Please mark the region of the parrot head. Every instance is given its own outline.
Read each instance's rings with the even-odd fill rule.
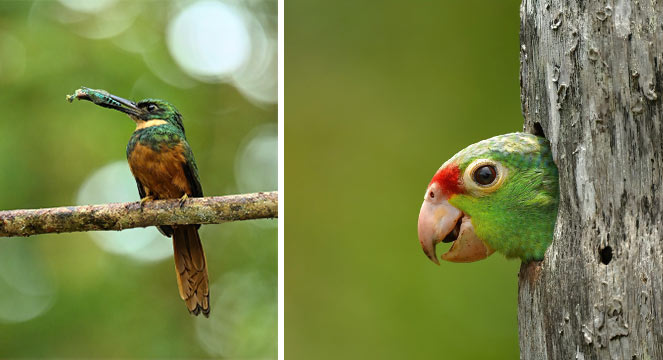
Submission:
[[[418,237],[425,253],[433,262],[439,264],[435,249],[438,242],[453,242],[449,251],[442,255],[442,259],[453,262],[470,262],[484,259],[497,250],[509,258],[517,257],[525,261],[542,260],[545,252],[552,240],[557,213],[559,193],[557,168],[553,161],[549,145],[546,139],[525,133],[512,133],[491,138],[471,145],[459,152],[441,166],[428,185],[418,220]]]

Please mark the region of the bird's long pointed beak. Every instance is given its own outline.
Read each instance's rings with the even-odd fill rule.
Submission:
[[[135,102],[113,95],[102,89],[91,89],[86,87],[78,88],[73,95],[68,95],[66,99],[71,103],[74,99],[83,100],[88,100],[100,106],[117,110],[125,113],[131,116],[139,116],[140,111]]]
[[[436,254],[436,245],[441,242],[453,242],[452,246],[447,253],[442,255],[443,260],[454,262],[471,262],[483,259],[494,253],[492,249],[476,236],[470,217],[449,203],[447,199],[439,199],[434,201],[427,197],[422,204],[418,221],[418,237],[425,254],[434,262],[439,265],[439,261]]]

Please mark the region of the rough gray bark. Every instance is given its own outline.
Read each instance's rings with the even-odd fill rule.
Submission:
[[[265,218],[276,218],[278,214],[278,192],[267,192],[214,197],[190,198],[181,203],[179,199],[147,201],[141,206],[139,202],[134,202],[40,209],[0,211],[0,237],[20,236],[28,236],[37,234],[100,230],[121,230],[130,228],[160,225],[193,224],[206,224]]]
[[[661,85],[663,81],[663,1],[649,0],[639,1],[523,0],[521,6],[521,98],[526,130],[546,136],[551,142],[554,158],[559,168],[561,201],[554,240],[543,262],[523,265],[519,277],[519,326],[521,359],[663,359],[663,242],[662,201],[663,159]]]

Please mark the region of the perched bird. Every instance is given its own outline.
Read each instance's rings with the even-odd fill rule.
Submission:
[[[546,139],[525,133],[512,133],[491,138],[471,145],[459,152],[441,166],[428,185],[418,219],[418,237],[425,253],[433,262],[439,264],[435,249],[438,242],[453,242],[449,251],[442,255],[442,259],[453,262],[470,262],[483,259],[497,251],[509,258],[519,258],[525,262],[543,259],[546,250],[552,240],[557,213],[559,193],[557,168],[553,161],[549,144]]]
[[[181,115],[177,109],[167,101],[156,99],[145,99],[138,102],[134,102],[112,95],[105,91],[86,88],[82,88],[66,98],[71,102],[74,98],[91,101],[98,105],[126,113],[137,124],[125,150],[130,168],[136,181],[142,205],[148,200],[181,198],[183,202],[188,197],[202,197],[203,194],[193,153],[186,139]],[[157,227],[164,236],[173,237],[174,256],[178,287],[180,295],[190,312],[195,315],[209,315],[209,285],[206,259],[198,232],[199,225],[166,225]]]

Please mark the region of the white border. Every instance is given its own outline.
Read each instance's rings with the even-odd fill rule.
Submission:
[[[278,292],[278,360],[284,360],[284,0],[278,0],[278,191]]]

